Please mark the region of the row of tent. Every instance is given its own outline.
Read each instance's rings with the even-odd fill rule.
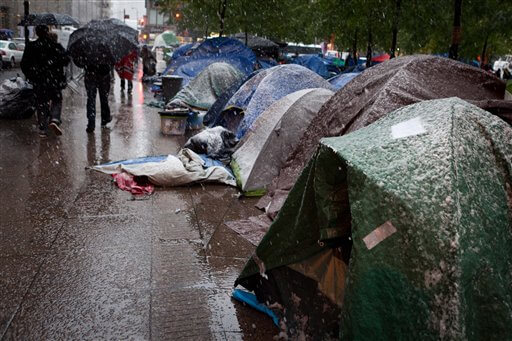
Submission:
[[[314,339],[341,338],[405,338],[415,334],[427,338],[506,338],[512,331],[511,259],[512,192],[512,104],[504,100],[505,84],[493,75],[461,63],[435,56],[409,56],[391,60],[361,72],[339,76],[341,86],[338,91],[332,84],[305,67],[293,64],[276,66],[253,74],[238,74],[222,86],[201,110],[207,111],[204,121],[212,126],[220,125],[233,131],[240,140],[230,162],[239,187],[246,195],[264,195],[257,205],[266,211],[264,215],[225,224],[257,245],[256,252],[235,283],[255,292],[260,302],[279,303],[284,309],[275,312],[287,321],[287,331],[293,338],[304,334]],[[215,72],[220,78],[233,64],[210,64],[207,79],[213,84],[212,70],[222,67],[223,72]],[[185,89],[196,97],[209,91],[194,91],[202,73]],[[195,102],[180,98],[189,108],[199,108]]]
[[[288,63],[248,74],[226,59],[209,64],[180,91],[171,104],[206,113],[203,121],[211,127],[221,126],[230,130],[240,139],[230,164],[238,185],[246,195],[262,196],[257,205],[265,214],[225,224],[258,247],[235,283],[255,292],[259,301],[277,307],[274,312],[286,322],[287,333],[293,338],[329,339],[333,338],[398,339],[414,335],[427,339],[507,338],[512,332],[512,249],[512,102],[504,101],[505,84],[495,76],[482,70],[442,57],[418,55],[393,59],[360,72],[347,73],[338,77],[339,88],[304,66]]]
[[[277,65],[276,59],[264,56],[256,52],[267,47],[263,46],[259,42],[256,50],[250,48],[251,45],[244,45],[242,36],[238,36],[234,38],[224,37],[208,39],[200,43],[193,43],[185,44],[175,49],[166,68],[161,76],[170,75],[179,76],[183,78],[183,84],[185,85],[194,78],[209,65],[220,62],[225,62],[235,67],[241,72],[247,75],[251,74],[255,69],[266,69]],[[301,65],[313,71],[325,79],[331,78],[339,74],[341,70],[332,59],[322,57],[318,55],[305,55],[295,57],[289,60],[289,63]],[[381,62],[386,59],[381,56],[375,57],[376,62]],[[262,38],[251,36],[251,40],[261,40]],[[359,66],[359,70],[364,69],[364,66]],[[274,48],[273,45],[268,48]],[[252,42],[253,45],[258,43]],[[390,55],[386,55],[388,59]]]

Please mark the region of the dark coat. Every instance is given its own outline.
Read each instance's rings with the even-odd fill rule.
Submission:
[[[29,43],[24,52],[20,66],[27,79],[37,87],[44,87],[49,90],[54,89],[63,89],[67,83],[64,68],[69,64],[70,59],[67,53],[61,44],[55,42],[47,37],[42,37],[33,42]]]

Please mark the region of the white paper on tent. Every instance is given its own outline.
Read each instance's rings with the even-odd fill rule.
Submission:
[[[418,117],[396,124],[391,127],[393,139],[397,139],[412,136],[418,135],[426,133],[426,129],[423,126],[421,119]]]

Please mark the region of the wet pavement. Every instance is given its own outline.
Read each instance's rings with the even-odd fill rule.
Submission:
[[[153,100],[152,94],[140,83],[134,83],[134,96],[121,95],[117,79],[111,98],[111,108],[114,118],[110,129],[100,129],[99,113],[95,134],[86,134],[85,94],[82,86],[78,94],[66,89],[64,93],[63,136],[40,139],[37,134],[35,117],[21,121],[0,121],[0,183],[2,190],[0,212],[0,340],[61,340],[66,339],[167,340],[269,340],[279,332],[268,317],[230,299],[233,282],[253,250],[252,246],[222,224],[226,221],[258,214],[252,199],[239,199],[237,189],[219,185],[198,185],[176,188],[157,188],[154,195],[140,199],[118,189],[107,175],[84,169],[88,165],[135,157],[175,153],[186,139],[161,136],[158,110],[143,104]],[[19,70],[2,70],[1,80],[16,74]]]

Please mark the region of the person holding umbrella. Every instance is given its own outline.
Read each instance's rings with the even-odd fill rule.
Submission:
[[[62,95],[61,91],[66,81],[65,73],[63,74],[64,67],[68,65],[70,60],[65,50],[61,45],[50,38],[48,25],[38,25],[35,29],[38,39],[27,46],[23,55],[20,66],[27,79],[33,84],[39,129],[39,135],[43,138],[48,136],[48,128],[50,127],[56,135],[62,135],[61,122]]]
[[[95,131],[96,105],[96,93],[99,91],[101,107],[101,123],[104,127],[112,120],[108,100],[108,96],[110,89],[113,69],[115,64],[120,61],[138,47],[137,31],[120,21],[119,19],[107,19],[93,20],[86,25],[74,31],[70,36],[68,45],[68,49],[76,65],[85,70],[85,74],[84,81],[87,92],[87,132],[91,133]]]
[[[103,63],[105,64],[93,64],[85,66],[85,73],[84,80],[87,96],[87,117],[88,121],[87,125],[86,132],[91,133],[95,131],[96,109],[96,94],[99,93],[101,112],[101,126],[104,127],[112,120],[110,110],[108,99],[111,83],[111,73],[113,68],[112,64]]]

